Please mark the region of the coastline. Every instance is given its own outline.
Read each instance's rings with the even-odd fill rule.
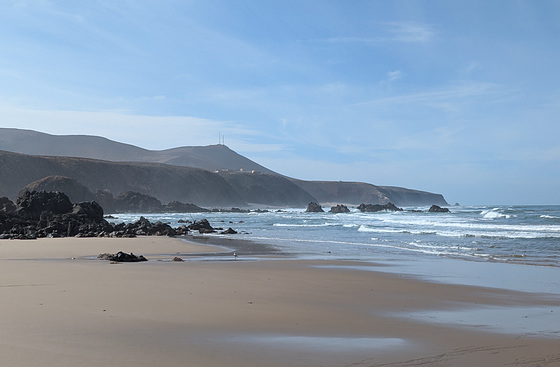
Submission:
[[[85,238],[48,239],[32,241],[0,241],[0,361],[2,365],[19,366],[37,365],[118,366],[218,366],[417,366],[429,364],[447,366],[488,365],[500,366],[509,364],[541,366],[560,364],[559,335],[512,330],[498,332],[484,325],[462,326],[455,323],[434,321],[433,313],[445,314],[467,310],[506,310],[526,308],[530,314],[518,316],[531,322],[531,310],[542,309],[554,315],[560,313],[560,299],[540,294],[468,285],[438,283],[384,271],[387,265],[345,261],[293,259],[280,256],[271,249],[233,239],[207,241],[153,237],[142,237],[133,239]],[[100,253],[121,251],[146,255],[147,263],[117,264],[91,259]],[[168,260],[173,253],[196,261],[174,262]],[[232,248],[245,255],[237,260],[256,260],[239,262],[229,256]]]

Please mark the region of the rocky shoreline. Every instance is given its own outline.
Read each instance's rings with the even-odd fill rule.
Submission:
[[[160,221],[153,223],[143,217],[133,223],[122,223],[114,224],[107,221],[104,216],[103,208],[95,201],[88,202],[72,203],[66,194],[59,192],[27,191],[17,198],[15,204],[6,198],[0,198],[0,239],[33,239],[49,237],[125,237],[148,236],[176,236],[185,235],[192,231],[200,233],[214,233],[220,230],[225,234],[233,234],[238,233],[231,228],[225,230],[218,228],[213,228],[206,219],[192,222],[187,222],[176,228]]]
[[[167,224],[160,221],[153,223],[143,217],[133,223],[109,223],[104,216],[104,208],[96,201],[88,201],[73,203],[65,193],[54,191],[25,191],[13,202],[5,197],[0,199],[0,239],[32,239],[50,237],[125,237],[148,236],[179,236],[188,234],[192,231],[202,234],[207,233],[234,234],[238,232],[232,228],[213,228],[205,218],[199,221],[183,221],[180,226],[174,228]],[[249,210],[236,208],[211,210],[200,208],[192,204],[185,204],[178,202],[173,202],[164,206],[157,199],[138,193],[126,193],[126,204],[121,208],[125,211],[150,213],[167,211],[172,212],[249,212]],[[362,204],[356,208],[363,212],[392,211],[403,211],[392,203],[382,204]],[[314,213],[325,212],[317,202],[310,202],[305,212]],[[331,208],[330,213],[347,213],[351,211],[345,206],[340,204]],[[433,205],[428,212],[448,212],[448,209]]]

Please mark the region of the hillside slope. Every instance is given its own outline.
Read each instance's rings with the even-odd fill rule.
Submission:
[[[442,195],[396,187],[379,187],[368,183],[350,182],[306,181],[288,178],[265,167],[235,152],[224,145],[181,147],[158,151],[145,149],[95,136],[75,135],[57,136],[28,130],[0,128],[0,149],[12,152],[44,156],[77,157],[117,162],[147,162],[135,167],[155,167],[148,164],[162,163],[173,166],[197,168],[220,173],[229,185],[234,185],[237,198],[242,201],[266,205],[302,206],[308,204],[304,200],[311,200],[323,203],[342,203],[356,205],[363,203],[383,204],[390,201],[399,206],[448,205]],[[160,193],[158,198],[165,203],[171,197],[175,200],[184,201],[176,198],[182,190],[162,182],[163,186],[171,190],[168,194],[161,188],[156,188],[154,182],[148,182],[143,186],[152,187]],[[240,171],[276,175],[277,179],[256,175],[228,176],[223,173]],[[100,182],[81,182],[87,186],[99,186]],[[212,194],[208,192],[200,197],[207,201]],[[142,184],[138,181],[136,185],[128,185],[142,188]],[[192,202],[202,206],[202,202]]]
[[[28,184],[48,176],[63,176],[75,179],[93,192],[100,190],[108,190],[115,195],[127,191],[134,191],[153,196],[164,202],[169,202],[175,200],[199,205],[216,206],[243,205],[244,202],[230,185],[220,175],[201,169],[160,164],[156,163],[133,163],[113,162],[81,158],[36,156],[0,151],[0,197],[6,196],[12,199],[16,197],[19,191]]]
[[[238,154],[224,145],[182,147],[163,150],[148,150],[131,145],[110,140],[102,137],[82,135],[54,135],[28,130],[0,128],[0,150],[32,155],[74,157],[95,159],[122,162],[137,162],[164,163],[172,165],[199,168],[212,171],[221,170],[241,170],[250,171],[254,170],[265,173],[275,174],[276,173]]]
[[[385,204],[389,202],[399,206],[424,206],[433,204],[447,206],[448,204],[442,195],[426,192],[395,187],[377,186],[371,184],[359,182],[323,181],[310,181],[294,180],[292,181],[318,199],[319,202],[333,204],[340,203],[356,205],[362,203]]]
[[[128,191],[133,191],[152,196],[164,203],[176,201],[204,206],[244,206],[248,203],[263,205],[275,205],[304,206],[316,199],[286,178],[278,175],[244,172],[228,173],[224,171],[220,174],[197,168],[154,163],[126,162],[113,162],[83,158],[36,156],[0,151],[0,197],[7,196],[13,200],[25,186],[50,176],[63,176],[76,180],[92,192],[99,190],[107,190],[115,195]]]

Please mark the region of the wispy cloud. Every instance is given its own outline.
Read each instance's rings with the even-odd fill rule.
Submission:
[[[403,42],[424,43],[433,40],[436,34],[432,26],[427,24],[408,22],[390,22],[386,23],[386,31],[390,36],[388,40]]]
[[[415,103],[438,102],[449,100],[453,100],[486,95],[498,95],[502,96],[506,93],[511,93],[511,91],[505,91],[495,84],[486,82],[475,82],[470,81],[463,82],[415,93],[404,94],[395,96],[375,99],[354,104],[355,105],[378,104],[408,104]]]
[[[303,40],[306,42],[316,42],[339,43],[380,44],[390,42],[415,43],[424,43],[432,41],[436,36],[436,32],[432,26],[427,24],[412,22],[387,22],[381,24],[381,29],[377,31],[375,35],[361,36],[339,36],[320,39],[315,39]]]
[[[389,71],[387,74],[388,80],[390,81],[394,81],[402,78],[403,77],[403,73],[399,70],[394,70],[396,71]]]

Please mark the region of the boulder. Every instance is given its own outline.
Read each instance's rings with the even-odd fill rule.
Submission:
[[[16,213],[24,219],[35,220],[39,220],[42,213],[63,214],[71,212],[74,205],[72,203],[66,194],[60,192],[32,191],[33,192],[26,191],[16,199]]]
[[[403,209],[397,207],[393,204],[389,202],[389,203],[381,205],[382,204],[365,204],[363,203],[358,206],[358,209],[362,212],[369,212],[390,211],[403,211]]]
[[[102,222],[104,219],[104,214],[103,209],[97,202],[93,201],[91,202],[83,202],[74,204],[72,211],[73,214],[86,218],[90,221],[97,222]]]
[[[221,234],[237,234],[238,232],[234,230],[230,227],[226,230],[221,232]]]
[[[151,196],[135,192],[130,191],[119,194],[115,199],[114,203],[114,207],[117,212],[138,213],[155,213],[162,212],[163,206],[161,202],[157,199]]]
[[[431,212],[444,213],[449,212],[449,209],[447,208],[443,208],[437,205],[432,205],[429,209],[428,211]]]
[[[188,226],[189,230],[198,231],[202,234],[205,233],[211,233],[215,232],[215,230],[210,224],[207,219],[202,219],[199,221],[195,221],[191,224]]]
[[[139,255],[139,256],[133,254],[132,252],[130,253],[120,251],[115,254],[107,253],[99,254],[98,259],[104,260],[108,260],[114,262],[141,262],[148,261],[143,255]]]
[[[310,202],[306,210],[307,213],[313,213],[324,212],[324,211],[320,205],[318,203],[314,202]]]
[[[349,213],[350,211],[347,206],[339,204],[338,205],[331,207],[330,211],[328,212],[333,213]]]

